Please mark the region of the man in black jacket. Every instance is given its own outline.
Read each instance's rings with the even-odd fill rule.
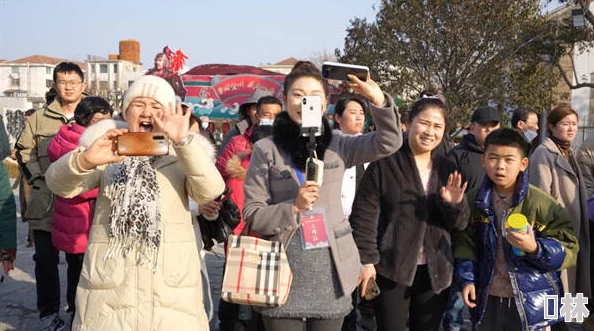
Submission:
[[[538,138],[539,125],[538,114],[535,112],[526,108],[519,108],[514,111],[511,121],[511,126],[515,129],[522,133],[525,139],[529,145],[527,148],[528,152],[527,156],[529,157],[530,153],[533,149],[533,140],[537,145],[539,142]]]
[[[218,150],[217,155],[217,159],[227,144],[228,144],[232,137],[239,135],[243,135],[247,129],[253,125],[258,124],[257,109],[257,103],[260,98],[267,96],[272,95],[272,93],[268,91],[264,90],[256,90],[239,108],[239,119],[240,121],[236,124],[224,135],[223,140]]]
[[[481,157],[484,152],[484,143],[488,134],[500,127],[500,115],[498,110],[492,107],[487,106],[483,106],[476,109],[473,113],[471,119],[471,124],[467,134],[463,138],[460,144],[449,151],[446,157],[456,165],[457,170],[461,173],[463,180],[468,182],[466,192],[478,187],[481,183],[485,175],[485,171],[481,164]],[[464,304],[461,297],[460,290],[453,285],[450,292],[450,298],[443,319],[443,328],[447,331],[458,331],[463,324],[462,312],[464,308]]]
[[[471,123],[468,134],[464,136],[460,144],[448,152],[447,158],[454,162],[458,171],[463,175],[463,181],[468,181],[467,192],[480,185],[485,174],[485,172],[481,164],[480,159],[483,154],[483,147],[485,139],[489,133],[500,127],[500,115],[497,109],[488,106],[484,106],[476,109],[472,114]]]

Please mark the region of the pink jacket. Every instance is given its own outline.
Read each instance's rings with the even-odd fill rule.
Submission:
[[[90,228],[93,217],[95,201],[98,193],[98,189],[94,189],[71,199],[64,198],[56,195],[54,198],[54,205],[52,235],[52,242],[56,248],[67,253],[77,254],[78,253],[84,253],[87,247]],[[71,125],[62,125],[48,147],[48,156],[50,161],[54,162],[62,156],[78,147],[80,137],[86,128],[75,123]]]

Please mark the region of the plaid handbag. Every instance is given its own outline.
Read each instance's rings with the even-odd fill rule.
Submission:
[[[232,303],[258,306],[273,307],[283,305],[287,300],[292,280],[292,274],[285,251],[281,242],[275,241],[269,241],[255,237],[230,235],[228,241],[228,246],[221,298],[225,301]]]

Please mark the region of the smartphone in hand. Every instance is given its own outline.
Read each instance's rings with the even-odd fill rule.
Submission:
[[[169,138],[166,133],[150,132],[129,132],[121,135],[116,138],[117,153],[121,156],[160,156],[169,154]]]
[[[322,77],[326,79],[345,81],[349,81],[350,80],[347,75],[351,74],[363,81],[367,80],[369,73],[369,69],[367,66],[348,64],[333,62],[324,62],[322,66]]]
[[[320,188],[323,183],[323,179],[324,165],[323,161],[309,157],[306,162],[306,181],[315,181]]]
[[[301,132],[303,136],[308,136],[311,131],[315,132],[315,136],[318,136],[322,134],[322,100],[320,96],[304,96],[302,98],[301,117],[302,121],[301,128]]]
[[[370,301],[374,299],[378,296],[379,296],[381,292],[380,289],[375,280],[375,278],[370,278],[367,283],[366,291],[365,293],[361,293],[361,298],[362,296],[365,300]]]

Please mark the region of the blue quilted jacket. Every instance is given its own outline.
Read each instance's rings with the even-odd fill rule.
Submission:
[[[512,247],[506,239],[502,241],[515,301],[524,330],[536,330],[558,322],[562,320],[544,320],[545,295],[563,296],[563,290],[559,276],[560,270],[575,265],[578,249],[577,240],[573,232],[572,223],[568,214],[553,198],[543,191],[527,183],[524,172],[519,174],[519,189],[514,193],[512,206],[504,214],[505,218],[514,213],[524,214],[533,228],[538,246],[538,252],[521,257],[515,255],[512,251]],[[456,260],[456,275],[462,288],[469,284],[475,284],[477,308],[471,310],[473,322],[478,325],[483,318],[488,300],[488,292],[495,268],[497,249],[497,232],[495,227],[496,217],[491,205],[493,190],[493,183],[486,175],[480,188],[469,193],[468,201],[472,201],[471,206],[471,218],[468,229],[453,234],[454,255]],[[548,316],[554,313],[553,303],[549,301]]]

